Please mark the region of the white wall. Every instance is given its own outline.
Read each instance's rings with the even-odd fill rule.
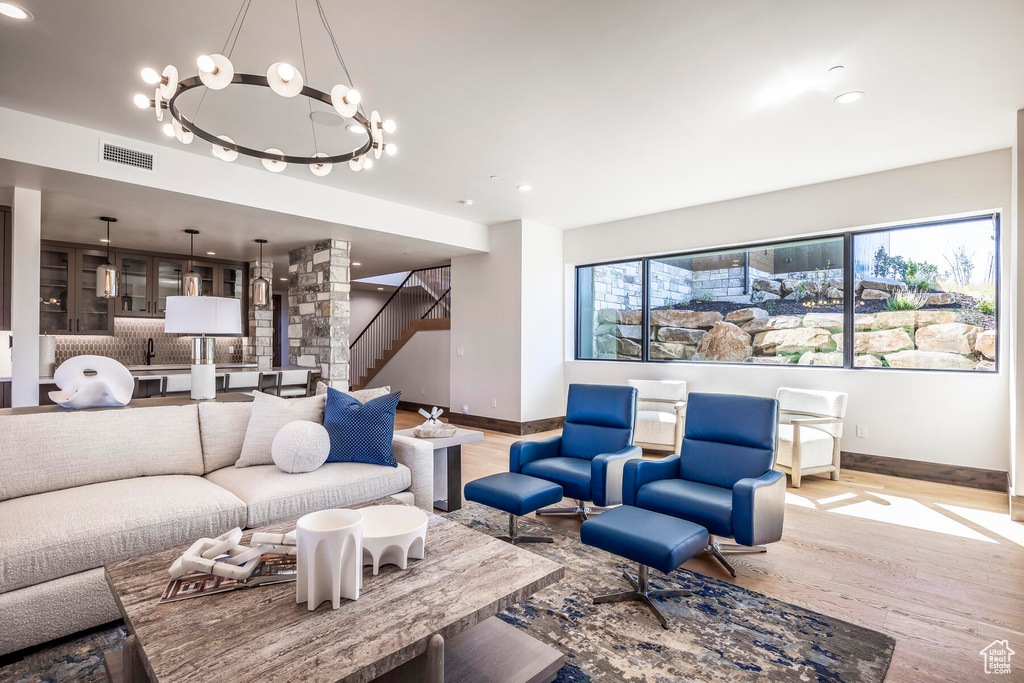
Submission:
[[[565,415],[565,406],[561,388],[563,384],[563,285],[561,273],[563,260],[562,251],[563,233],[559,230],[523,221],[522,226],[522,260],[521,289],[522,295],[521,318],[521,422]]]
[[[1004,210],[1000,263],[1003,274],[1009,273],[1011,162],[1008,149],[566,231],[564,247],[566,383],[622,383],[631,378],[686,379],[691,391],[702,391],[772,395],[779,386],[816,387],[850,393],[844,450],[871,454],[1008,471],[1009,467],[1009,386],[1010,344],[1000,344],[999,373],[941,373],[754,366],[716,366],[692,364],[635,364],[572,360],[573,309],[572,265],[604,260],[832,232],[857,227],[992,210]],[[1002,278],[1000,337],[1008,339],[1011,303],[1009,277]],[[853,437],[857,424],[867,426],[868,438]]]
[[[368,384],[367,388],[390,386],[393,391],[401,391],[403,401],[449,407],[450,361],[451,332],[447,330],[417,331],[411,338]]]
[[[391,296],[391,292],[352,288],[350,292],[350,338],[354,340],[380,310]]]
[[[1022,220],[1021,215],[1024,210],[1024,171],[1021,166],[1024,161],[1024,108],[1015,114],[1015,140],[1012,152],[1012,220],[1008,221],[1010,229],[1010,239],[1003,240],[1008,245],[1012,260],[1012,268],[1007,271],[1011,294],[1015,304],[1008,319],[1008,329],[1013,330],[1011,343],[1005,345],[1014,364],[1010,371],[1011,384],[1009,397],[1011,450],[1013,454],[1010,470],[1011,496],[1024,496],[1024,432],[1021,428],[1021,423],[1024,418],[1024,342],[1021,337],[1024,332],[1024,317],[1020,308],[1024,303],[1024,280],[1019,271],[1024,265],[1024,236],[1020,234]],[[1014,519],[1024,520],[1020,512],[1021,505],[1012,505]]]
[[[13,344],[12,351],[12,385],[11,404],[15,407],[39,405],[39,340],[40,245],[41,233],[41,191],[15,187],[12,193],[12,283],[11,292]]]

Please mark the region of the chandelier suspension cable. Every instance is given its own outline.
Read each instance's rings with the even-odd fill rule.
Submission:
[[[245,19],[247,15],[249,5],[251,5],[251,0],[242,0],[241,5],[220,53],[225,55],[230,59]],[[195,122],[207,94],[210,88],[204,88],[204,89],[191,121]],[[231,44],[230,50],[225,53],[228,48],[229,41]],[[234,34],[234,41],[232,41],[232,34]]]
[[[298,0],[295,0],[294,4],[297,24],[301,58],[302,62],[302,70],[307,80],[309,79],[309,73],[307,68],[301,24],[298,5]],[[309,115],[314,148],[314,157],[319,152],[316,134],[315,124],[312,118],[312,100],[306,97]]]
[[[348,69],[329,24],[326,14],[321,4],[320,0],[315,0],[321,20],[331,41],[335,54],[347,77],[351,88],[355,89],[354,82]],[[359,103],[358,110],[365,116],[365,111],[363,110],[362,103]]]

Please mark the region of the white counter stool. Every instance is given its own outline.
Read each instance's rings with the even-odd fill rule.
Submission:
[[[224,391],[262,390],[264,373],[259,371],[230,371],[225,373],[224,378]]]
[[[183,393],[191,391],[191,373],[186,372],[162,376],[160,380],[160,395],[163,397],[169,394]]]
[[[276,395],[283,397],[303,397],[312,395],[312,370],[282,370],[278,372],[278,379],[276,387]]]

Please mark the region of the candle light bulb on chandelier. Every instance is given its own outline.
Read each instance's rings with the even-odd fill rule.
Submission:
[[[368,170],[372,168],[373,166],[373,160],[368,157],[367,157],[362,168]]]
[[[162,78],[160,74],[154,69],[150,67],[147,67],[141,70],[141,77],[146,84],[155,85],[161,82]]]
[[[361,97],[360,92],[354,89],[349,89],[344,98],[348,104],[359,104],[361,101]]]
[[[295,70],[290,64],[282,62],[278,65],[277,69],[278,75],[283,82],[286,83],[290,82],[295,76]]]
[[[384,147],[384,151],[389,155],[394,156],[397,152],[397,146],[393,143],[387,143]]]
[[[171,123],[167,123],[163,125],[162,130],[165,135],[169,137],[174,137],[175,133],[174,129]]]
[[[204,73],[215,74],[217,69],[215,62],[209,55],[202,55],[197,58],[196,64],[199,70]]]
[[[133,102],[138,108],[143,109],[149,108],[151,103],[150,98],[140,92],[133,97]]]
[[[395,132],[396,128],[396,123],[392,120],[388,119],[383,122],[382,127],[384,131],[390,134]]]

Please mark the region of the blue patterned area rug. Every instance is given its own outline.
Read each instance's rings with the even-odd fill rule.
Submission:
[[[566,663],[556,680],[562,683],[635,681],[661,683],[688,681],[813,682],[883,682],[896,642],[890,636],[756,593],[729,583],[681,569],[667,576],[652,570],[652,588],[690,588],[694,596],[657,602],[671,625],[666,631],[641,603],[592,604],[593,595],[629,589],[620,573],[627,569],[635,574],[636,567],[600,550],[583,545],[576,533],[524,518],[519,525],[521,534],[552,536],[555,542],[520,546],[566,566],[565,578],[498,616],[566,654]],[[507,533],[507,515],[472,503],[446,517],[493,536]]]
[[[552,536],[553,544],[531,544],[523,547],[567,566],[564,579],[500,615],[502,619],[565,653],[567,662],[556,680],[560,683],[610,683],[629,680],[647,683],[678,683],[684,681],[710,681],[870,683],[883,681],[896,643],[890,636],[768,597],[719,580],[680,569],[667,577],[652,571],[654,588],[683,587],[693,590],[693,597],[658,602],[671,624],[665,631],[640,603],[592,605],[592,595],[627,589],[620,571],[635,568],[604,552],[580,544],[577,534],[528,519],[521,520],[521,533]],[[0,683],[102,683],[107,680],[103,664],[104,653],[121,647],[128,631],[120,623],[46,645],[15,662],[0,660]],[[446,517],[490,535],[504,534],[507,515],[472,503]]]

